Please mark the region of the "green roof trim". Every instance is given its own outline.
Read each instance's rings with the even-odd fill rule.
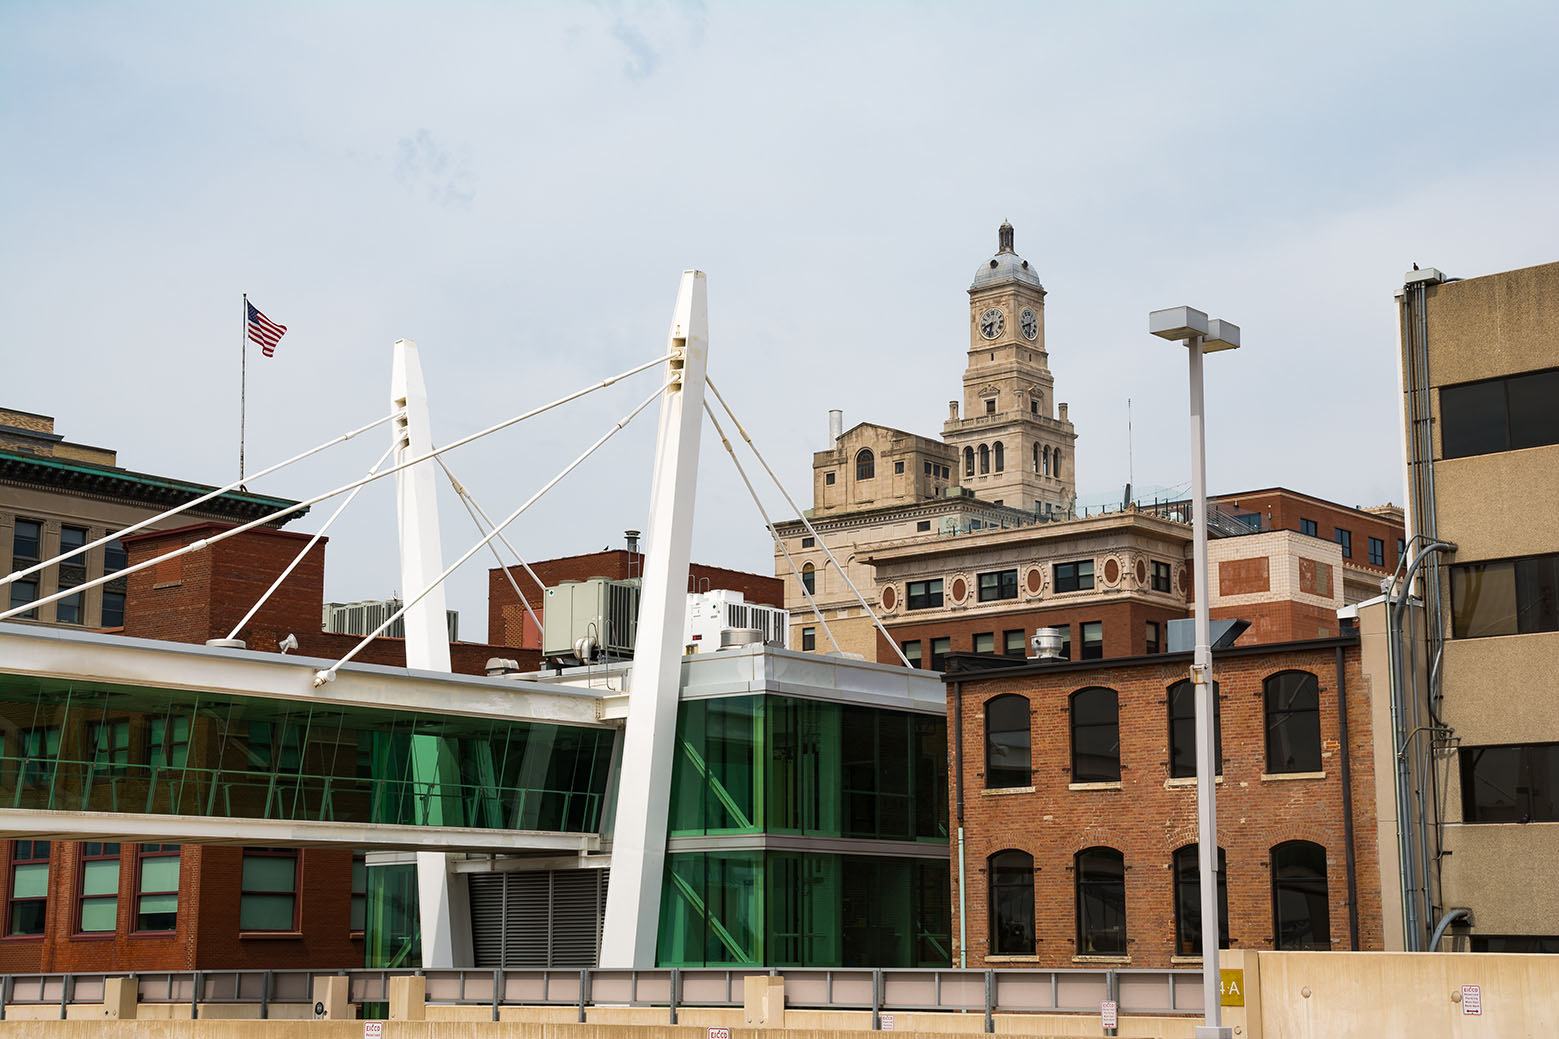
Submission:
[[[56,479],[49,482],[68,483],[79,477],[125,485],[124,492],[133,494],[137,490],[143,492],[138,496],[172,500],[189,500],[215,491],[216,487],[164,478],[122,469],[41,457],[0,449],[0,476],[11,470],[31,468],[52,472]],[[215,512],[238,512],[258,514],[276,511],[297,504],[296,500],[229,490],[202,507]],[[305,514],[309,509],[303,508],[283,519],[290,520]]]

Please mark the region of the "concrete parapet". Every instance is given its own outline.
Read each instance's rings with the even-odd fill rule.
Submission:
[[[745,1026],[760,1028],[784,1028],[786,1023],[785,994],[784,977],[777,975],[748,975],[743,980]]]
[[[349,1001],[349,978],[342,975],[330,975],[313,978],[313,1017],[317,1019],[332,1020],[353,1019],[355,1015],[353,1007]]]
[[[426,978],[420,975],[395,976],[389,979],[388,999],[389,1005],[389,1018],[393,1021],[421,1021],[426,1019]]]
[[[102,1018],[112,1020],[133,1020],[137,1017],[138,994],[138,982],[133,978],[116,977],[104,979],[104,997],[102,1007]]]

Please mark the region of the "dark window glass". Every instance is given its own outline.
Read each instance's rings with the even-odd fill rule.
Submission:
[[[1520,935],[1502,936],[1473,934],[1471,938],[1471,948],[1473,952],[1531,953],[1545,954],[1559,953],[1559,936]]]
[[[124,774],[129,763],[130,726],[128,721],[122,720],[99,723],[89,723],[87,727],[87,743],[91,750],[91,771],[94,776],[119,776]]]
[[[836,481],[836,474],[833,472],[826,472],[824,479],[825,485],[834,485]]]
[[[135,911],[135,931],[171,931],[175,929],[177,920],[180,857],[180,846],[175,844],[143,844],[138,846]]]
[[[1170,686],[1168,692],[1170,759],[1170,777],[1175,778],[1195,777],[1196,773],[1195,742],[1195,687],[1189,679],[1183,679]],[[1214,746],[1217,775],[1223,775],[1221,749],[1221,707],[1217,682],[1212,685],[1214,713]]]
[[[1172,566],[1168,563],[1154,561],[1151,565],[1151,589],[1158,592],[1170,592],[1172,588],[1171,580]]]
[[[809,562],[803,565],[800,579],[802,585],[807,593],[816,595],[816,585],[815,566]]]
[[[38,581],[34,579],[20,579],[11,583],[10,608],[18,608],[38,599]],[[26,619],[38,619],[38,613],[35,608],[17,616]],[[24,559],[17,562],[25,562]]]
[[[917,610],[942,607],[943,603],[943,579],[935,579],[926,581],[912,581],[907,583],[906,606],[907,610]]]
[[[1289,841],[1274,847],[1271,852],[1274,920],[1274,948],[1280,950],[1330,950],[1330,931],[1325,848],[1303,841]]]
[[[40,789],[49,787],[52,783],[57,765],[60,743],[60,729],[55,726],[39,726],[20,730],[18,736],[23,759],[18,772],[20,783],[24,789]]]
[[[127,555],[123,544],[117,538],[108,542],[104,547],[104,573],[112,573],[124,569],[127,564]]]
[[[1402,538],[1397,538],[1397,556],[1399,561],[1406,552],[1406,541]]]
[[[1018,630],[1007,630],[1003,634],[1004,655],[1015,656],[1026,656],[1027,648],[1027,630],[1020,629]]]
[[[1384,540],[1373,537],[1368,537],[1368,557],[1370,564],[1377,566],[1384,566]]]
[[[296,889],[298,853],[295,849],[245,848],[242,859],[239,931],[293,931],[296,927]]]
[[[1440,424],[1442,439],[1442,457],[1449,458],[1503,451],[1509,448],[1504,379],[1440,388]]]
[[[856,480],[872,479],[874,475],[874,453],[868,449],[863,449],[856,455]]]
[[[1059,659],[1071,660],[1071,626],[1068,624],[1060,625],[1049,625],[1059,631],[1061,636],[1061,646],[1059,652]]]
[[[929,532],[931,528],[931,524],[929,520],[924,520],[920,521],[917,521],[916,530],[918,532]]]
[[[1465,638],[1532,633],[1559,630],[1559,554],[1485,563],[1456,565],[1451,568],[1451,582],[1454,638]]]
[[[105,589],[103,593],[102,618],[101,622],[103,627],[118,627],[124,625],[125,592],[111,591]]]
[[[1106,847],[1093,847],[1078,853],[1075,859],[1075,869],[1078,955],[1124,956],[1127,950],[1125,905],[1124,860],[1122,852]]]
[[[1318,525],[1316,520],[1301,518],[1299,522],[1300,533],[1313,537],[1318,537]]]
[[[50,845],[49,841],[13,841],[10,882],[7,904],[7,934],[11,936],[37,936],[44,934],[49,884],[49,867]]]
[[[990,415],[995,414],[997,401],[993,399],[985,400],[985,414]]]
[[[1014,599],[1018,598],[1018,575],[1016,569],[999,571],[978,574],[978,601],[982,602]]]
[[[978,449],[980,474],[988,474],[990,471],[990,453],[988,445],[981,444]]]
[[[61,555],[79,548],[86,544],[87,538],[87,529],[71,526],[61,526],[60,551]],[[77,555],[65,564],[83,565],[84,561],[81,555]]]
[[[922,664],[922,640],[914,640],[901,643],[901,649],[912,667],[920,668]]]
[[[1202,944],[1199,846],[1191,843],[1174,852],[1176,945],[1175,954],[1179,956],[1201,956]],[[1219,847],[1217,854],[1217,890],[1219,921],[1219,949],[1229,949],[1229,934],[1225,851]]]
[[[975,475],[975,457],[972,447],[965,447],[963,452],[965,476],[971,476]]]
[[[801,649],[804,651],[811,651],[815,650],[816,642],[816,629],[813,627],[803,627],[801,634]]]
[[[997,441],[994,446],[994,467],[996,472],[1000,472],[1004,471],[1004,443]]]
[[[985,703],[986,744],[986,768],[985,785],[992,788],[1025,787],[1032,785],[1030,718],[1030,702],[1025,696],[1010,694],[996,697]]]
[[[1080,659],[1102,659],[1104,655],[1102,622],[1084,622],[1080,625],[1082,642]]]
[[[1051,475],[1060,480],[1062,466],[1061,453],[1060,449],[1056,448],[1052,454],[1052,458]]]
[[[1054,584],[1056,592],[1068,592],[1093,589],[1094,564],[1092,560],[1054,564]]]
[[[923,467],[923,474],[927,476],[932,476],[934,473],[934,468],[932,463],[926,460]]]
[[[367,893],[366,854],[355,851],[352,862],[351,889],[351,902],[349,922],[349,931],[356,933],[364,932],[366,912]]]
[[[78,592],[56,601],[56,620],[60,623],[78,624],[83,623],[82,608],[82,593]]]
[[[945,671],[945,657],[951,652],[950,643],[950,638],[943,637],[931,639],[931,652],[930,669],[938,671]]]
[[[1149,621],[1145,623],[1145,653],[1154,654],[1161,652],[1160,633],[1160,626],[1158,622]]]
[[[1460,752],[1462,792],[1462,817],[1464,822],[1495,823],[1508,822],[1559,821],[1559,743],[1487,747],[1461,747]]]
[[[1341,553],[1344,558],[1352,558],[1351,547],[1351,532],[1342,528],[1335,528],[1335,540],[1341,547]]]
[[[903,474],[905,469],[905,463],[901,460],[899,460],[894,462],[894,468],[895,474]]]
[[[1120,759],[1118,697],[1114,690],[1100,687],[1091,687],[1071,694],[1072,783],[1120,781]]]
[[[978,654],[995,654],[995,633],[976,633],[973,638],[973,651]]]
[[[13,556],[16,562],[35,562],[40,559],[41,525],[38,521],[16,519],[14,524],[13,547]]]
[[[1506,380],[1509,427],[1509,445],[1512,450],[1559,443],[1559,416],[1554,406],[1559,399],[1559,369],[1511,377]]]
[[[1285,671],[1269,677],[1264,683],[1267,756],[1267,770],[1269,774],[1322,771],[1320,732],[1319,689],[1316,676],[1307,672]]]
[[[1021,851],[1010,850],[996,853],[987,861],[990,887],[990,948],[993,955],[1035,955],[1034,893],[1033,857]]]
[[[815,538],[811,536],[806,536],[801,538],[801,548],[810,548],[815,546]]]

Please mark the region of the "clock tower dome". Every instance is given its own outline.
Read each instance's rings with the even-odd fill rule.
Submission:
[[[962,418],[957,400],[952,402],[942,439],[957,450],[956,479],[983,500],[1039,513],[1067,510],[1075,498],[1074,459],[1075,432],[1067,417],[1067,404],[1054,401],[1054,379],[1048,367],[1044,327],[1045,290],[1029,263],[1015,252],[1013,226],[1005,221],[998,230],[998,252],[978,268],[968,292],[970,303],[969,345],[963,383]]]

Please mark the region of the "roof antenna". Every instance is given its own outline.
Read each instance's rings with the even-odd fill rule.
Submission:
[[[1132,440],[1132,399],[1128,397],[1127,406],[1128,404],[1128,485],[1134,482]]]

